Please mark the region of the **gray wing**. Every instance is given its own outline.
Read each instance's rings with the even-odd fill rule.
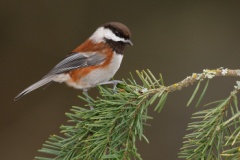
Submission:
[[[46,75],[40,80],[37,82],[33,84],[24,90],[15,97],[14,100],[18,100],[19,99],[23,96],[32,91],[38,88],[51,82],[52,82],[56,75],[70,71],[78,68],[82,68],[95,65],[99,65],[103,63],[106,59],[106,56],[100,54],[94,53],[73,53],[71,54],[61,61]]]
[[[67,72],[75,69],[80,68],[96,65],[99,65],[104,62],[106,58],[104,55],[95,53],[72,53],[60,62],[45,76],[43,77],[51,76],[49,75],[54,75]]]

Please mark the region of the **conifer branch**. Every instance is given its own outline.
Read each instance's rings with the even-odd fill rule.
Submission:
[[[240,70],[236,70],[224,68],[221,68],[213,70],[209,70],[207,69],[203,70],[203,73],[193,73],[192,76],[189,76],[183,80],[179,82],[174,84],[167,87],[165,88],[170,92],[172,92],[177,90],[181,90],[181,89],[190,85],[196,82],[203,81],[201,80],[207,79],[211,79],[215,77],[225,76],[229,77],[240,77]]]
[[[95,99],[90,97],[79,97],[87,102],[90,99],[88,106],[94,107],[94,110],[89,110],[84,107],[73,106],[70,113],[65,114],[69,117],[70,125],[61,126],[61,130],[62,136],[52,135],[39,151],[55,157],[53,158],[39,157],[34,157],[41,160],[52,159],[62,160],[99,159],[141,159],[140,155],[137,151],[135,141],[143,139],[149,142],[144,134],[144,128],[147,120],[153,118],[148,115],[148,106],[156,104],[154,110],[160,112],[162,109],[170,92],[180,90],[196,82],[199,82],[187,105],[190,105],[199,90],[201,82],[206,79],[208,80],[197,102],[198,107],[207,89],[210,79],[221,76],[231,76],[240,77],[240,70],[234,70],[221,68],[214,70],[204,70],[203,73],[194,73],[190,76],[179,82],[168,86],[164,86],[163,79],[160,74],[160,78],[156,78],[149,70],[146,71],[136,72],[142,84],[137,83],[133,76],[117,86],[117,93],[114,93],[112,89],[105,86],[98,86],[99,92],[99,97]],[[240,113],[238,109],[237,94],[240,88],[240,84],[238,81],[234,90],[227,99],[214,102],[210,104],[211,108],[194,113],[192,118],[198,120],[189,124],[188,129],[191,132],[185,136],[185,142],[180,154],[180,158],[191,159],[198,159],[226,157],[239,157],[239,149],[237,144],[240,143]],[[227,115],[228,112],[232,113]]]

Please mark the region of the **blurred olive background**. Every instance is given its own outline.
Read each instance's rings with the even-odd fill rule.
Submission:
[[[82,91],[75,90],[62,84],[52,84],[45,89],[41,88],[17,101],[12,101],[15,96],[29,85],[38,80],[45,74],[68,53],[90,36],[99,25],[109,21],[118,21],[124,23],[131,29],[134,46],[127,48],[123,62],[120,69],[115,76],[115,80],[129,77],[129,72],[136,72],[134,70],[149,69],[156,75],[162,73],[166,84],[168,85],[181,80],[194,72],[200,72],[207,68],[211,69],[220,67],[235,68],[240,68],[239,59],[240,45],[240,1],[186,1],[182,0],[156,1],[114,1],[64,0],[39,0],[35,1],[27,0],[20,1],[14,0],[6,1],[2,0],[0,6],[0,58],[1,75],[0,92],[1,96],[0,105],[0,160],[29,160],[40,154],[37,151],[51,134],[59,134],[59,126],[66,123],[67,119],[64,114],[74,105],[83,106],[84,102],[77,97]],[[194,85],[181,91],[170,94],[164,107],[160,114],[153,112],[153,107],[149,107],[150,115],[155,118],[149,121],[150,127],[145,127],[145,133],[151,144],[142,141],[137,144],[140,152],[144,160],[157,159],[173,160],[177,158],[177,154],[182,144],[182,138],[186,132],[186,128],[192,113],[197,110],[193,107],[186,108],[186,104],[194,89]],[[227,97],[234,85],[237,78],[216,78],[210,82],[210,86],[204,99],[204,103]],[[97,90],[92,88],[90,94],[96,97]]]

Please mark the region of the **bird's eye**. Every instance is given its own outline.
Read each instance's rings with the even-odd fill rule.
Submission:
[[[114,32],[114,33],[116,36],[120,37],[120,33],[117,31]]]

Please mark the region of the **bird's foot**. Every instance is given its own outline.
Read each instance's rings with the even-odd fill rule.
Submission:
[[[117,80],[111,80],[113,81],[109,81],[100,83],[98,84],[100,85],[113,84],[113,92],[116,93],[116,88],[117,84],[122,83],[123,83],[123,81]]]

